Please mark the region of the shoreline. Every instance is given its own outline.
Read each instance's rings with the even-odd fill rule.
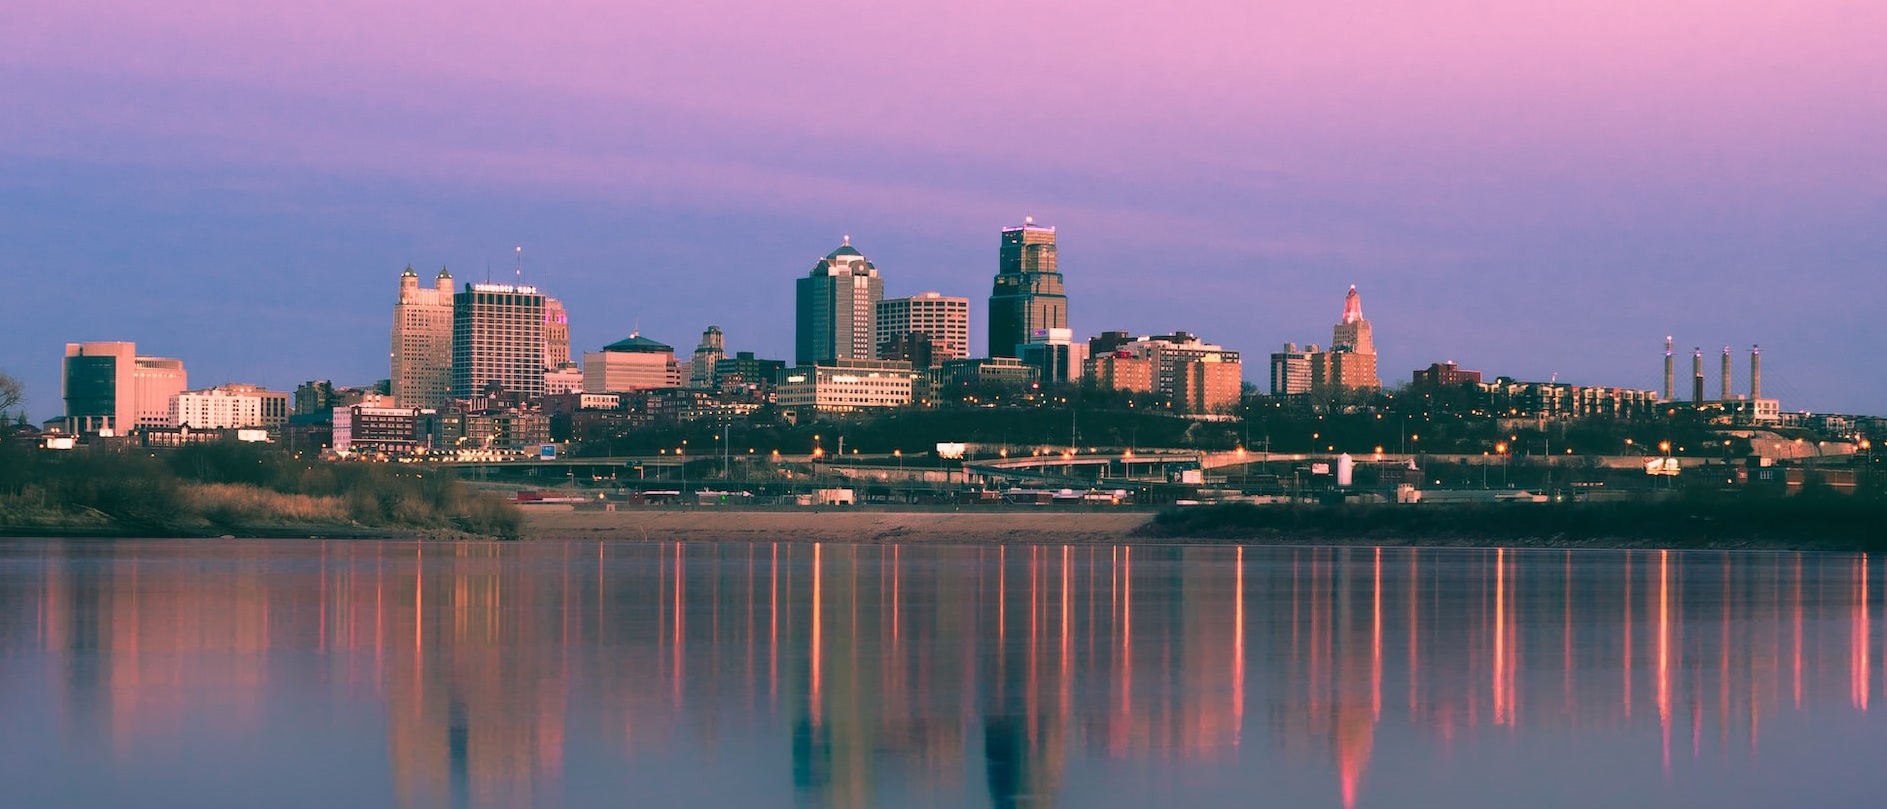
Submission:
[[[584,540],[885,543],[889,542],[986,543],[1040,543],[1128,541],[1136,530],[1152,522],[1152,511],[1058,512],[996,510],[893,510],[868,507],[756,508],[640,508],[605,511],[534,507],[525,510],[524,540]]]
[[[1492,537],[1486,534],[1262,529],[1225,531],[1187,531],[1161,526],[1154,511],[942,510],[829,507],[786,509],[741,507],[619,509],[615,512],[541,508],[526,509],[523,537],[526,541],[605,541],[828,542],[850,544],[916,543],[1005,544],[1278,545],[1283,546],[1690,550],[1853,552],[1862,550],[1832,539],[1757,537],[1687,538],[1570,534]]]

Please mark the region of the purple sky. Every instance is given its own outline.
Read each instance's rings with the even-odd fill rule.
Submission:
[[[1887,300],[1887,5],[1863,0],[1639,0],[1034,3],[694,2],[439,3],[397,8],[383,2],[165,4],[14,0],[0,24],[0,367],[27,380],[35,419],[59,415],[58,358],[67,340],[136,340],[144,353],[184,357],[195,387],[243,380],[284,388],[311,377],[358,385],[384,376],[391,304],[402,267],[509,278],[514,246],[524,245],[527,279],[569,302],[575,350],[592,350],[635,329],[686,351],[711,322],[727,330],[729,349],[790,358],[792,282],[845,234],[882,269],[891,296],[934,290],[972,298],[976,350],[1000,228],[1028,214],[1058,227],[1075,332],[1188,330],[1248,353],[1247,381],[1263,384],[1263,356],[1285,341],[1327,343],[1348,285],[1360,286],[1389,382],[1437,359],[1522,378],[1657,388],[1663,336],[1705,349],[1712,394],[1721,346],[1736,345],[1739,390],[1749,343],[1764,345],[1766,391],[1791,409],[1887,412],[1880,305]]]

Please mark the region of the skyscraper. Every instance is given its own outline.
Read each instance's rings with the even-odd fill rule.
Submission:
[[[1346,390],[1373,390],[1381,388],[1371,325],[1363,316],[1358,292],[1353,284],[1346,295],[1342,317],[1333,329],[1332,343],[1327,351],[1312,355],[1311,367],[1313,393],[1334,393]]]
[[[568,315],[563,305],[557,298],[545,297],[544,334],[544,354],[543,365],[546,370],[557,369],[570,364],[572,360],[570,344]]]
[[[437,408],[445,405],[450,392],[453,328],[453,276],[443,267],[436,276],[432,288],[421,288],[417,273],[409,265],[401,275],[399,296],[394,307],[390,357],[390,381],[392,395],[399,404],[410,407]]]
[[[451,395],[455,398],[471,398],[481,393],[491,383],[526,397],[542,396],[544,385],[545,325],[546,297],[533,287],[498,284],[470,284],[453,296],[451,381]]]
[[[709,388],[716,384],[716,364],[726,356],[724,334],[718,326],[711,325],[703,332],[701,340],[694,350],[690,363],[687,385],[694,388]]]
[[[920,341],[909,339],[912,335],[922,335],[927,339],[930,357],[927,366],[940,365],[944,360],[968,358],[968,298],[944,296],[936,292],[927,292],[917,296],[881,300],[877,306],[875,343],[879,359],[905,359],[897,344],[902,337],[906,346]]]
[[[1067,300],[1058,267],[1055,228],[1034,225],[1032,217],[1026,217],[1023,226],[1002,229],[999,253],[999,266],[989,301],[988,350],[991,357],[1017,357],[1019,345],[1031,342],[1031,336],[1041,330],[1068,329]]]
[[[832,362],[839,359],[871,360],[876,356],[875,333],[876,306],[882,298],[882,281],[875,267],[851,245],[847,235],[842,245],[815,264],[808,276],[798,279],[796,289],[796,340],[795,361],[798,366]]]

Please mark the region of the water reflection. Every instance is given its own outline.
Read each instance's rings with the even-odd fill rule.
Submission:
[[[1208,803],[1245,803],[1258,794],[1292,805],[1494,805],[1589,779],[1599,765],[1622,795],[1709,805],[1761,805],[1759,785],[1792,778],[1759,755],[1775,734],[1809,757],[1866,748],[1880,737],[1866,716],[1876,684],[1878,568],[1862,555],[1198,547],[605,544],[466,545],[345,542],[16,542],[0,549],[0,681],[11,719],[0,728],[8,784],[110,806],[168,783],[164,773],[201,771],[189,805],[239,805],[282,784],[269,765],[302,772],[302,787],[358,806],[533,806],[711,802],[836,807],[895,805],[1134,805],[1185,794]],[[1868,768],[1816,786],[1838,796],[1879,789],[1881,776]],[[117,774],[96,786],[70,786],[97,771]],[[253,774],[229,766],[245,756],[260,763]],[[1488,791],[1491,773],[1519,792]]]

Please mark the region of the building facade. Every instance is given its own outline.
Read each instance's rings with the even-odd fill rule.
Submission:
[[[769,389],[776,385],[785,367],[785,361],[757,358],[753,352],[742,351],[729,358],[724,358],[715,363],[715,374],[716,384],[722,386],[737,386]]]
[[[687,383],[689,387],[708,388],[715,386],[717,363],[726,357],[724,334],[718,326],[711,325],[704,331],[701,339],[694,351],[690,363]]]
[[[795,363],[802,366],[845,360],[870,360],[876,357],[876,309],[883,296],[883,281],[874,265],[850,245],[848,235],[841,246],[816,263],[808,275],[796,282]]]
[[[1174,370],[1172,401],[1174,409],[1189,414],[1226,414],[1232,412],[1240,402],[1242,385],[1241,364],[1237,358],[1225,359],[1224,352],[1178,363]]]
[[[67,343],[62,372],[62,396],[66,404],[66,429],[75,433],[124,436],[140,426],[158,428],[170,426],[170,399],[187,388],[187,373],[180,359],[137,356],[135,343],[127,342]]]
[[[397,402],[416,407],[441,407],[449,400],[451,391],[451,366],[453,351],[453,278],[447,269],[441,268],[430,287],[422,287],[417,272],[409,265],[401,274],[399,295],[394,306],[390,353],[390,391]]]
[[[563,304],[557,298],[545,297],[543,368],[554,369],[569,365],[572,361],[570,343],[568,314]]]
[[[546,297],[533,287],[498,284],[470,284],[453,296],[451,396],[456,399],[474,397],[493,385],[531,399],[544,393],[544,374]]]
[[[335,408],[333,412],[333,451],[340,455],[375,453],[390,455],[404,455],[412,453],[420,446],[419,432],[420,408],[402,407],[375,407],[356,405],[348,407]]]
[[[1363,317],[1358,290],[1353,284],[1346,295],[1342,317],[1333,329],[1332,344],[1326,352],[1313,353],[1311,362],[1312,392],[1322,394],[1332,394],[1348,391],[1373,391],[1381,388],[1371,324]]]
[[[612,393],[654,388],[677,387],[682,383],[681,373],[671,346],[632,333],[630,337],[604,347],[601,351],[584,353],[582,370],[584,391],[590,393]]]
[[[290,395],[284,391],[271,391],[255,385],[231,384],[197,391],[183,391],[171,398],[169,426],[208,430],[255,427],[270,428],[279,427],[287,421]]]
[[[1482,382],[1482,372],[1462,369],[1455,362],[1431,363],[1429,368],[1415,371],[1412,376],[1412,384],[1417,387],[1434,388],[1471,384],[1477,385]]]
[[[918,366],[930,367],[947,360],[968,358],[969,354],[969,302],[968,298],[944,296],[936,292],[926,292],[916,296],[881,300],[876,308],[875,341],[878,359],[913,361],[912,348],[921,343],[927,346],[927,358]],[[913,339],[913,335],[924,335],[924,340]]]
[[[864,360],[841,360],[830,364],[802,365],[787,369],[777,390],[776,401],[781,408],[840,413],[896,407],[910,404],[913,398],[913,385],[916,375],[908,363],[896,361]]]
[[[1088,354],[1088,344],[1074,341],[1072,331],[1064,328],[1054,329],[1038,329],[1032,332],[1027,342],[1017,346],[1016,357],[1037,370],[1039,380],[1044,383],[1061,384],[1076,381],[1081,377]]]
[[[1055,228],[1035,225],[1032,218],[1026,218],[1022,226],[1002,229],[1001,233],[998,272],[994,279],[989,303],[987,352],[993,357],[1016,357],[1021,348],[1037,330],[1069,329],[1066,292],[1058,266]]]
[[[1016,358],[993,357],[989,358],[973,358],[947,361],[931,373],[933,393],[940,396],[949,396],[953,390],[976,389],[985,386],[1012,388],[1025,388],[1039,381],[1037,368]]]
[[[1151,392],[1155,389],[1153,365],[1149,359],[1135,356],[1129,351],[1115,350],[1104,355],[1090,358],[1086,362],[1084,379],[1103,389],[1137,392]]]
[[[1321,354],[1319,346],[1312,344],[1301,352],[1296,343],[1286,343],[1281,351],[1270,355],[1269,389],[1272,396],[1286,396],[1309,394],[1312,390],[1312,367],[1313,357]]]

